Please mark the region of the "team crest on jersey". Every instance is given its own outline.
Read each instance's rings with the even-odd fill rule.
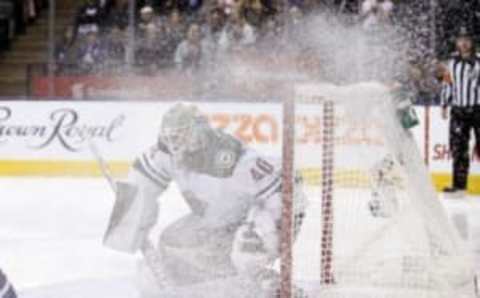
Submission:
[[[236,155],[234,151],[228,150],[220,150],[216,155],[215,160],[215,164],[217,168],[224,169],[228,169],[235,165],[236,159]]]

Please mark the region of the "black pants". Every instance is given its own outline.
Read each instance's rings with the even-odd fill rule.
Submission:
[[[450,126],[450,145],[453,161],[453,187],[461,189],[466,189],[467,185],[468,175],[470,163],[470,152],[469,147],[471,132],[473,129],[477,146],[477,150],[479,150],[480,142],[480,106],[471,108],[459,107],[453,107],[451,111]]]

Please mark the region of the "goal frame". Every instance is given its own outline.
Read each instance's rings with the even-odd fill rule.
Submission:
[[[294,204],[295,140],[295,118],[296,113],[295,102],[295,97],[292,95],[284,100],[282,106],[284,123],[283,127],[282,162],[282,213],[280,243],[280,298],[291,298],[294,292],[293,277],[293,270],[294,220]],[[322,234],[321,242],[320,271],[320,285],[329,285],[334,284],[333,261],[333,222],[334,217],[333,202],[334,177],[333,173],[334,153],[335,121],[335,105],[333,101],[320,99],[317,103],[323,105],[323,111],[321,135],[323,152],[322,157],[322,163],[321,176],[322,190],[321,195],[322,203],[321,207],[323,216],[319,230]]]
[[[295,182],[296,137],[295,133],[297,104],[314,104],[319,105],[319,126],[318,135],[320,143],[318,149],[318,154],[322,155],[317,161],[322,163],[318,170],[318,180],[321,190],[318,194],[321,216],[319,222],[315,224],[316,236],[320,239],[320,244],[316,244],[318,251],[319,263],[310,265],[319,268],[319,278],[315,281],[315,285],[326,290],[340,291],[340,276],[336,280],[335,276],[342,273],[335,273],[334,240],[335,213],[334,206],[334,193],[336,180],[335,169],[335,144],[336,126],[335,119],[337,104],[336,99],[319,96],[304,97],[292,92],[282,102],[283,125],[282,162],[282,212],[280,236],[280,288],[278,298],[290,298],[294,297],[296,286],[294,282],[295,263],[294,258],[295,226]],[[415,190],[420,189],[420,193],[433,190],[433,186],[421,185],[419,184],[427,184],[427,172],[420,165],[425,159],[413,158],[412,164],[417,164],[421,170],[413,172],[426,177],[412,183],[411,179],[406,179]],[[446,215],[439,204],[433,202],[433,194],[424,197],[432,200],[427,207],[432,207],[431,212],[436,212],[448,221]],[[439,225],[446,228],[445,232],[457,243],[456,232],[451,224],[443,223],[438,220]],[[467,258],[469,253],[460,249],[461,244],[455,244],[459,249],[460,255],[454,255],[455,259],[461,256],[463,252]],[[395,113],[393,101],[390,108],[390,102],[386,110],[388,115]],[[414,149],[415,144],[413,140],[408,139],[404,145]],[[389,118],[387,128],[396,126],[394,118]],[[398,132],[409,134],[398,125]],[[391,144],[392,137],[388,135],[386,143]],[[403,155],[404,144],[398,149]],[[472,284],[477,288],[476,282],[472,280]],[[413,168],[406,167],[407,172]],[[479,292],[477,290],[467,293]],[[344,103],[342,98],[339,103]],[[402,165],[402,157],[399,161]],[[402,290],[408,291],[408,287]],[[343,111],[340,106],[339,112]]]

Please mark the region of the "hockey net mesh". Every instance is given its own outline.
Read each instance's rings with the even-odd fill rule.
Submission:
[[[293,115],[285,118],[286,125],[294,125],[293,151],[284,151],[284,160],[291,158],[294,170],[301,169],[305,191],[309,201],[307,210],[291,252],[284,251],[282,255],[284,285],[290,283],[303,288],[313,297],[406,297],[473,297],[473,278],[470,262],[462,245],[437,198],[418,150],[409,132],[402,128],[396,116],[395,102],[384,87],[377,84],[362,84],[348,87],[308,85],[296,87]],[[290,211],[294,215],[296,207],[294,201]],[[285,271],[289,271],[292,277],[289,281]],[[292,235],[283,231],[284,235]]]

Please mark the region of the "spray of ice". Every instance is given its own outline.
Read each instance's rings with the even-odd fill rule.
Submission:
[[[209,82],[205,91],[224,89],[234,90],[240,87],[258,96],[270,96],[274,95],[285,86],[304,81],[315,81],[326,82],[343,85],[369,81],[375,81],[388,84],[397,81],[402,81],[407,72],[409,44],[399,29],[389,25],[366,28],[336,14],[324,13],[319,13],[301,19],[299,22],[289,22],[283,28],[282,34],[270,40],[262,42],[253,49],[246,49],[242,53],[226,54],[218,57],[215,66],[215,71],[205,71],[209,74],[205,77]]]

